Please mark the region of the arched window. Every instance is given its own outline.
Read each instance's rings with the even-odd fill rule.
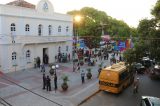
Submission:
[[[30,30],[29,25],[30,24],[26,24],[25,27],[25,31],[29,31]]]
[[[58,32],[61,32],[61,26],[58,27]]]
[[[26,56],[27,58],[30,57],[30,50],[27,50],[26,52]]]
[[[12,60],[16,60],[16,54],[17,56],[16,52],[12,52]]]
[[[69,27],[67,25],[66,30],[67,33],[69,31]]]
[[[14,31],[16,31],[16,26],[13,22],[11,25],[11,29],[12,33]]]
[[[48,27],[48,35],[51,35],[52,33],[52,26],[50,24]]]
[[[41,23],[38,27],[38,35],[41,36],[42,34],[42,27]]]
[[[26,57],[27,63],[30,63],[30,54],[31,56],[30,50],[27,50],[26,53]]]

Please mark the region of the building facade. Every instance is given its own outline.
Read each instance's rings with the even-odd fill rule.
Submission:
[[[46,0],[42,0],[35,6],[26,2],[26,1],[22,0],[18,0],[13,2],[6,5],[0,5],[0,70],[6,73],[19,70],[27,69],[33,67],[35,58],[40,57],[41,63],[43,63],[47,56],[47,63],[51,63],[55,62],[55,56],[57,56],[59,52],[60,53],[70,54],[72,58],[72,44],[73,24],[73,20],[72,16],[64,14],[55,13],[52,5],[50,1]]]

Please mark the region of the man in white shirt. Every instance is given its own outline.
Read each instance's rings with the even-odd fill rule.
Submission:
[[[83,69],[81,72],[81,75],[82,85],[85,81],[85,73]]]

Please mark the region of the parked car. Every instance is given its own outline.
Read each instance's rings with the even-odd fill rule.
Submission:
[[[140,63],[135,63],[133,66],[135,70],[136,70],[138,74],[144,74],[145,70],[145,67]]]
[[[142,65],[146,67],[147,68],[151,67],[153,65],[153,61],[149,58],[147,57],[143,57],[141,61]]]
[[[160,98],[149,96],[142,96],[140,106],[160,106]]]
[[[154,67],[150,72],[150,78],[153,79],[160,79],[160,66],[159,65],[155,65]]]

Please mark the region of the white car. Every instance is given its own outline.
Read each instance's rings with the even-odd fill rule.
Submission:
[[[160,106],[160,98],[149,96],[142,96],[141,101],[141,105],[139,106]]]

